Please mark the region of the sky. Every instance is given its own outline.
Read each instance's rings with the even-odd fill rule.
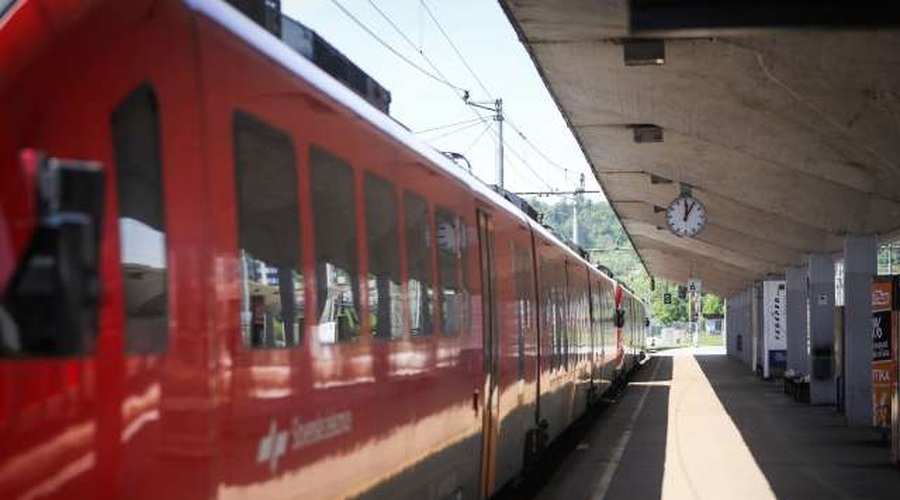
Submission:
[[[583,155],[526,51],[496,0],[281,0],[282,11],[315,31],[392,93],[391,115],[438,150],[462,153],[471,163],[475,175],[489,184],[495,183],[496,149],[496,125],[491,119],[491,112],[466,106],[461,96],[464,88],[469,92],[471,102],[490,104],[502,98],[505,118],[504,129],[505,186],[509,191],[571,191],[577,187],[580,174],[584,173],[586,190],[599,189]],[[390,49],[401,54],[420,69],[403,60]],[[480,121],[476,111],[486,120]]]

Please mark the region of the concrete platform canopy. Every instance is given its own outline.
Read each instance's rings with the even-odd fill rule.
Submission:
[[[728,2],[731,15],[702,9],[717,2],[598,0],[500,0],[585,154],[607,196],[651,274],[680,283],[692,277],[703,279],[704,290],[729,298],[769,274],[783,275],[787,266],[801,263],[809,253],[840,253],[844,234],[893,236],[900,224],[900,49],[900,30],[897,20],[864,2],[842,17],[840,7],[851,2],[812,2],[823,9],[799,9],[810,2],[761,2],[768,9],[743,26],[733,19],[755,2]],[[677,237],[666,229],[664,208],[686,188],[707,207],[708,219],[705,229],[694,238]],[[647,39],[663,41],[663,64],[625,65],[625,45]],[[638,129],[645,124],[660,127],[662,139],[637,142]],[[661,15],[641,7],[665,6]],[[890,25],[880,30],[857,25]],[[832,14],[819,20],[820,11]]]

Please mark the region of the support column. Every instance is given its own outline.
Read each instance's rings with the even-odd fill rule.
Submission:
[[[809,362],[808,353],[808,342],[806,322],[807,318],[807,269],[803,266],[789,266],[786,271],[786,285],[787,289],[786,300],[787,365],[788,369],[804,374],[808,373]]]
[[[751,310],[752,306],[751,293],[752,288],[749,288],[741,293],[741,300],[740,319],[737,321],[740,326],[740,333],[742,338],[740,358],[749,369],[753,370],[753,352],[752,348],[753,344],[752,333],[752,314]]]
[[[751,325],[752,348],[750,368],[753,372],[762,375],[762,370],[763,340],[762,342],[763,328],[762,287],[761,282],[754,282],[750,289],[751,311],[750,325]]]
[[[876,272],[877,262],[877,243],[874,236],[847,236],[844,240],[844,301],[845,305],[844,326],[845,407],[848,426],[871,426],[873,417],[871,394],[871,370],[872,348],[871,323],[871,293],[872,279]]]
[[[834,372],[834,265],[832,257],[826,254],[814,254],[809,256],[808,271],[809,286],[808,291],[808,315],[809,323],[807,327],[810,351],[809,368],[803,371],[810,374],[810,403],[816,405],[832,405],[836,403],[836,390]]]
[[[741,321],[742,347],[742,353],[741,358],[747,367],[752,370],[752,342],[753,344],[752,335],[751,288],[742,293]]]
[[[744,362],[746,346],[747,340],[744,325],[746,318],[744,310],[744,291],[732,297],[733,305],[731,311],[731,326],[733,329],[732,337],[734,344],[734,357]]]
[[[734,305],[733,301],[734,297],[725,298],[724,311],[724,333],[726,353],[729,357],[735,357],[736,353],[736,348],[734,335],[735,335],[734,327],[732,325],[733,317],[733,313],[732,309]]]
[[[748,359],[745,354],[749,349],[749,340],[748,336],[749,326],[749,305],[747,292],[743,292],[727,299],[726,304],[726,316],[727,354],[746,363]]]

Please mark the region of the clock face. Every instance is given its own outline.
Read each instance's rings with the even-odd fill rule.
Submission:
[[[674,200],[668,207],[666,215],[666,221],[671,231],[678,236],[692,237],[699,233],[703,228],[706,222],[707,216],[705,207],[700,201],[693,197],[685,195]]]

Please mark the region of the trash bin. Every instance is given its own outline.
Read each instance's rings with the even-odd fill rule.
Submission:
[[[796,401],[803,403],[810,403],[810,382],[802,378],[797,384],[797,390],[794,397]]]

